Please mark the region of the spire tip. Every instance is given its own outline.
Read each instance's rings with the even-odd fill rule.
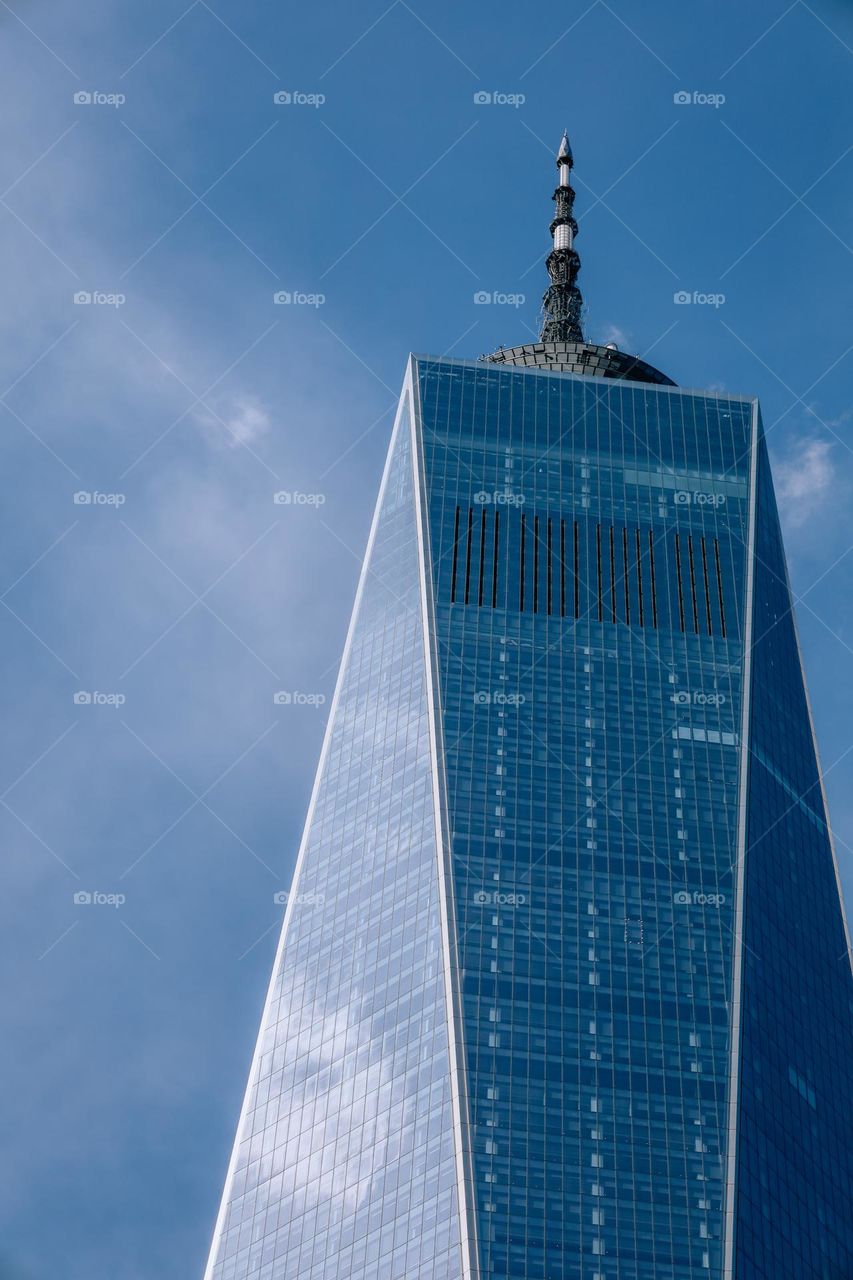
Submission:
[[[550,226],[553,242],[546,264],[551,283],[543,298],[544,317],[540,341],[583,342],[581,319],[582,296],[576,282],[580,261],[574,246],[574,238],[579,228],[573,214],[574,192],[571,186],[571,174],[573,158],[567,130],[564,131],[556,159],[559,177],[558,185],[553,197],[556,204],[556,212]]]

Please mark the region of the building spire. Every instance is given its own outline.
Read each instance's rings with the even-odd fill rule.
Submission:
[[[573,157],[567,131],[565,130],[556,158],[559,175],[559,182],[553,196],[557,208],[550,229],[553,239],[553,247],[545,262],[551,282],[543,297],[544,317],[540,341],[547,342],[559,341],[584,342],[581,324],[582,296],[576,283],[581,261],[573,246],[578,227],[573,212],[575,193],[570,184],[570,173],[573,166]]]

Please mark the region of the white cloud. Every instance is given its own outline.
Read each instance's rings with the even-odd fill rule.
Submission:
[[[632,344],[631,336],[624,330],[618,326],[612,324],[605,327],[599,339],[601,345],[605,345],[608,343],[615,343],[622,350],[627,350],[631,348]]]
[[[224,443],[231,448],[253,445],[270,431],[271,422],[267,410],[254,396],[243,395],[224,405],[216,405],[213,412],[200,412],[195,415],[198,422],[204,427],[210,438],[218,443]]]
[[[814,438],[804,438],[796,442],[785,457],[774,468],[777,497],[782,518],[790,528],[800,528],[822,507],[826,495],[834,481],[837,471],[832,456],[832,443]]]

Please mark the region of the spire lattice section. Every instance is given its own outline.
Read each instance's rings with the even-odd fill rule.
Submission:
[[[544,318],[541,333],[541,342],[569,341],[583,342],[581,321],[582,295],[576,282],[580,267],[580,258],[573,245],[578,228],[573,212],[575,193],[570,183],[570,175],[573,164],[573,157],[567,133],[564,134],[556,159],[559,175],[559,182],[553,196],[556,207],[555,215],[550,225],[553,247],[546,260],[546,266],[551,282],[543,297]]]

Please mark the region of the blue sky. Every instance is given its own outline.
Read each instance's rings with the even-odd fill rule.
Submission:
[[[760,394],[776,472],[810,686],[843,876],[853,896],[853,562],[852,545],[853,9],[842,3],[554,3],[324,5],[153,0],[141,6],[13,0],[1,6],[0,365],[5,498],[0,552],[2,748],[3,1075],[11,1108],[0,1206],[2,1279],[185,1280],[203,1267],[275,945],[281,892],[289,881],[407,352],[470,356],[533,336],[543,287],[554,151],[564,124],[572,131],[588,335],[643,354],[683,385]],[[477,291],[526,299],[475,304]],[[276,291],[314,298],[276,306]],[[718,299],[677,305],[679,291]],[[79,892],[115,899],[75,904]],[[307,499],[274,504],[277,491]]]

